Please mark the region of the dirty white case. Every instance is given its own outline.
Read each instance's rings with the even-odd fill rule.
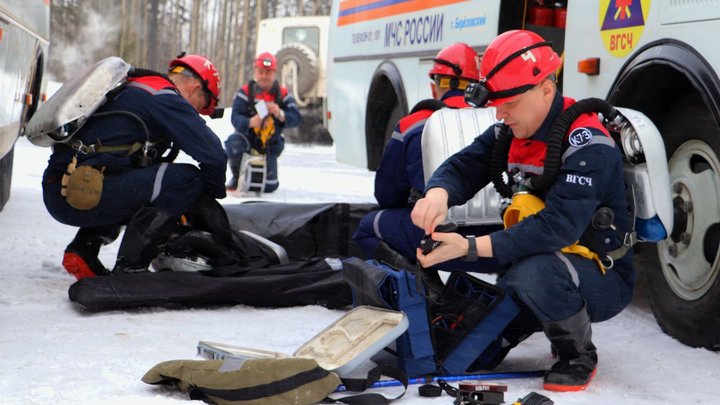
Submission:
[[[387,346],[407,330],[409,322],[405,314],[401,312],[368,306],[359,306],[350,311],[298,348],[291,356],[315,359],[321,367],[342,375],[347,374]],[[198,356],[209,359],[219,359],[232,358],[241,359],[264,358],[280,358],[289,356],[282,353],[204,341],[200,341],[198,345]]]

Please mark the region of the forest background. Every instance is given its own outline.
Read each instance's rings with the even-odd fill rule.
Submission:
[[[134,66],[164,72],[168,63],[182,51],[204,55],[216,64],[221,73],[222,87],[221,105],[230,107],[234,92],[251,77],[257,31],[260,20],[267,18],[298,16],[330,15],[331,0],[82,0],[51,0],[51,40],[49,62],[49,75],[52,80],[63,82],[88,65],[109,56],[119,56]]]

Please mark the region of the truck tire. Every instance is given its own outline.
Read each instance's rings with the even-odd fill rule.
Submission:
[[[10,196],[11,183],[12,177],[13,162],[14,152],[14,146],[0,161],[0,211],[3,209]]]
[[[279,50],[276,56],[278,67],[278,71],[281,71],[283,66],[290,63],[296,64],[298,74],[297,83],[297,92],[296,96],[302,97],[314,87],[318,79],[319,74],[318,69],[317,57],[313,51],[305,45],[298,43],[289,43]],[[292,82],[288,83],[283,83],[288,89],[292,91]]]
[[[666,116],[667,120],[661,126],[668,156],[674,207],[674,228],[671,236],[655,245],[638,246],[636,261],[645,278],[648,298],[657,321],[663,330],[686,345],[720,350],[720,258],[717,254],[720,245],[720,129],[714,121],[713,115],[698,95],[690,95],[680,99]]]

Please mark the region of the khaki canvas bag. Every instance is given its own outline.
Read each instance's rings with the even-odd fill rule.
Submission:
[[[238,359],[216,360],[176,360],[159,363],[142,377],[142,381],[149,384],[176,384],[179,389],[188,393],[191,399],[217,404],[256,405],[307,405],[320,402],[336,389],[342,383],[337,375],[320,367],[316,360],[303,358],[287,358],[283,359],[256,359],[242,360]]]
[[[70,173],[65,190],[66,195],[66,199],[69,205],[79,210],[89,210],[95,208],[99,203],[102,195],[104,176],[102,171],[90,166],[80,166]]]

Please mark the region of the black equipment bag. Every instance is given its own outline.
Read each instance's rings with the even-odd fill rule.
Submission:
[[[170,307],[192,307],[242,304],[263,307],[284,307],[310,305],[320,305],[330,308],[340,308],[352,304],[351,292],[340,271],[341,263],[336,259],[316,258],[263,268],[251,268],[234,265],[197,272],[180,272],[164,271],[153,273],[139,273],[80,279],[69,288],[69,299],[88,310],[97,311],[149,306]]]
[[[362,249],[352,240],[352,236],[360,220],[368,213],[377,209],[376,204],[320,203],[304,204],[296,203],[251,202],[240,204],[223,206],[228,215],[232,229],[249,231],[264,237],[284,247],[291,261],[311,257],[321,257],[332,256],[349,257],[353,256],[364,257]]]

